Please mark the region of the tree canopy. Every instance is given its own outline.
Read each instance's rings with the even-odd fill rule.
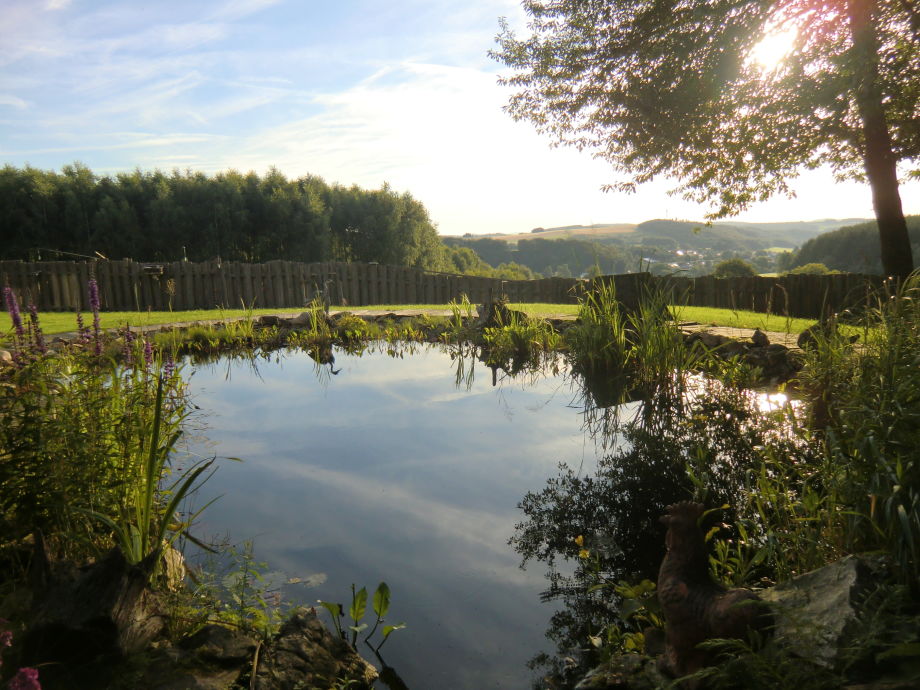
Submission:
[[[691,200],[714,203],[711,219],[735,214],[777,193],[790,193],[789,181],[802,169],[829,164],[836,175],[870,182],[886,272],[904,276],[913,268],[898,188],[898,164],[916,164],[920,153],[920,11],[911,0],[553,0],[527,0],[531,35],[521,39],[504,23],[493,56],[514,70],[501,81],[516,89],[507,108],[514,118],[529,120],[558,143],[576,146],[610,162],[624,177],[610,186],[626,191],[661,174],[679,179],[678,191]],[[756,46],[768,35],[795,34],[788,56],[776,65],[762,66],[752,58]]]
[[[407,193],[398,194],[385,185],[376,191],[330,184],[312,175],[290,180],[274,168],[264,175],[231,171],[209,176],[199,172],[136,171],[101,177],[80,163],[63,167],[62,172],[4,166],[0,173],[0,258],[72,258],[66,253],[143,260],[207,260],[219,257],[225,260],[260,262],[277,259],[300,261],[370,261],[438,270],[445,268],[445,250],[424,206]]]

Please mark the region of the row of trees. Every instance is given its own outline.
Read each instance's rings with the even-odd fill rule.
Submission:
[[[199,172],[136,171],[101,177],[82,164],[66,165],[60,173],[28,167],[4,166],[0,174],[0,259],[71,258],[73,254],[144,260],[207,260],[215,258],[252,262],[280,259],[303,261],[370,261],[438,270],[450,268],[449,254],[443,246],[424,206],[407,193],[398,194],[385,185],[376,191],[330,184],[312,175],[290,180],[274,168],[263,176],[232,171],[209,176]]]

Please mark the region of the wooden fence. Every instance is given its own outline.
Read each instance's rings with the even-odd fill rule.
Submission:
[[[655,279],[656,284],[670,291],[672,303],[699,306],[746,310],[803,318],[819,318],[824,314],[850,309],[857,311],[874,305],[884,283],[882,277],[857,274],[803,275],[772,277],[715,278],[708,276],[694,278],[672,277]]]
[[[324,288],[334,304],[358,305],[427,303],[443,304],[464,294],[475,304],[504,293],[513,302],[575,303],[588,285],[586,280],[562,278],[518,281],[429,272],[407,267],[374,264],[271,262],[260,264],[205,262],[146,263],[104,260],[87,262],[0,262],[0,285],[10,285],[23,307],[31,301],[42,311],[89,311],[87,284],[92,275],[99,285],[101,306],[103,310],[174,310],[251,307],[295,310],[304,306]],[[652,278],[642,273],[603,278],[615,281],[617,294],[632,301],[645,284],[670,291],[673,303],[749,310],[816,319],[825,311],[860,307],[871,301],[882,284],[881,277],[847,274],[819,276],[805,275],[719,279],[710,277],[692,278]]]
[[[442,304],[466,294],[471,302],[480,303],[504,293],[517,302],[573,303],[578,300],[572,290],[580,281],[562,278],[516,281],[430,272],[402,266],[344,263],[305,263],[282,261],[254,264],[230,262],[179,262],[159,264],[102,260],[90,262],[0,262],[0,285],[10,285],[23,305],[32,302],[42,311],[89,310],[87,284],[92,275],[97,280],[102,310],[175,310],[248,307],[261,308],[299,309],[325,288],[333,304],[359,305],[427,303]]]

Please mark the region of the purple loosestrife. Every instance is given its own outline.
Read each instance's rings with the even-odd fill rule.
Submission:
[[[37,669],[25,667],[19,669],[17,673],[9,682],[7,686],[9,690],[41,690],[41,686],[39,682],[39,673]]]
[[[4,298],[6,307],[14,326],[17,338],[21,341],[25,334],[19,307],[18,301],[11,288],[7,285],[4,289]]]
[[[153,345],[151,341],[145,337],[144,348],[144,360],[145,364],[148,369],[152,366],[154,357]]]
[[[102,353],[102,347],[100,321],[99,313],[100,305],[100,301],[98,284],[95,278],[91,278],[88,283],[89,301],[93,316],[93,335],[95,347],[95,355],[99,357]]]
[[[90,338],[89,333],[89,329],[85,325],[82,314],[81,312],[77,312],[76,319],[78,331],[78,340],[80,343],[84,343],[88,342]]]
[[[173,359],[172,352],[167,353],[167,358],[165,363],[163,367],[163,376],[167,379],[171,378],[175,370],[175,363]]]
[[[122,352],[125,365],[128,367],[133,367],[134,361],[133,351],[134,353],[133,343],[136,338],[135,334],[131,332],[128,324],[126,323],[123,332],[124,343]]]
[[[35,350],[42,355],[47,353],[47,348],[45,344],[44,337],[39,321],[37,306],[33,303],[30,303],[28,308],[30,316],[30,328]]]

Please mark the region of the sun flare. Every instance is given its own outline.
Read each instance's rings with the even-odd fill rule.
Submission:
[[[754,46],[749,55],[749,63],[763,71],[769,71],[777,69],[785,58],[792,52],[798,32],[795,28],[767,32],[762,40]]]

